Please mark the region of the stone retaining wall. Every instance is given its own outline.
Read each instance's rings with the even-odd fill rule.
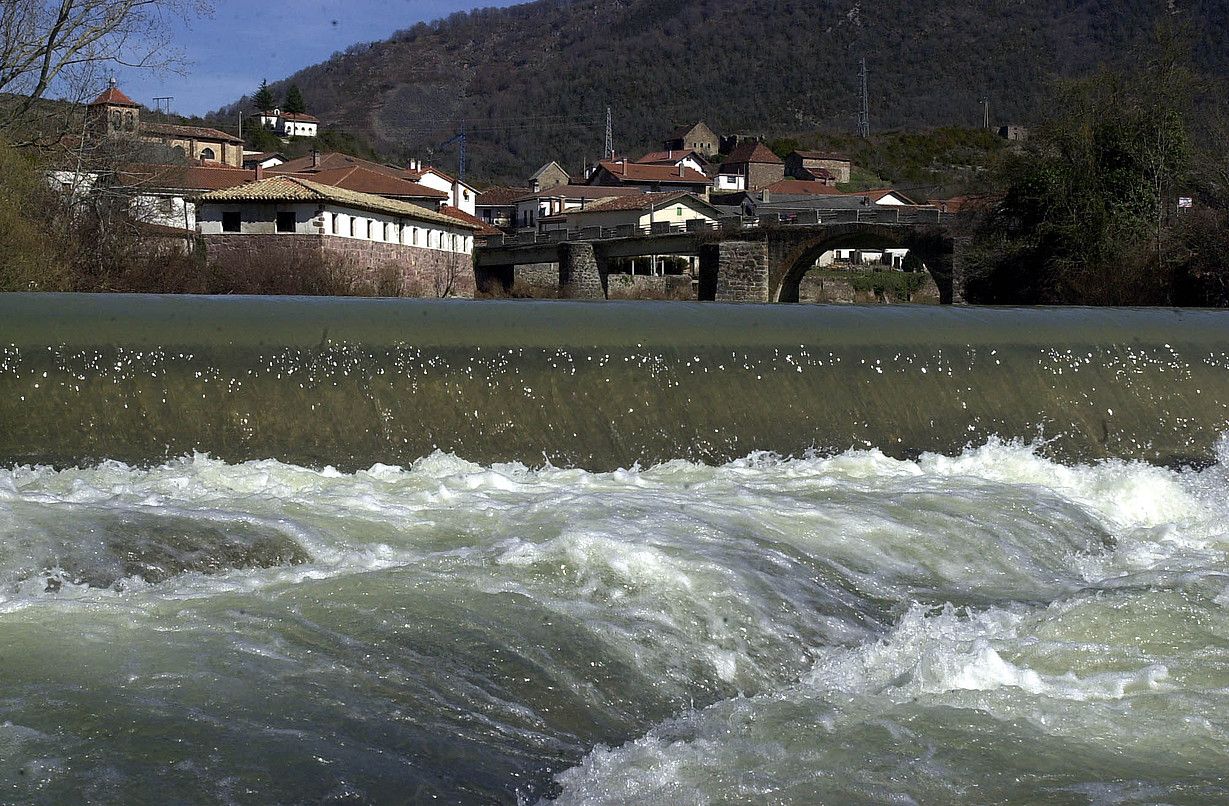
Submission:
[[[608,274],[607,279],[607,294],[609,299],[640,300],[696,300],[691,277],[687,275],[667,275],[659,276],[616,274]]]
[[[303,265],[303,261],[330,264],[351,277],[351,286],[356,293],[374,293],[416,297],[473,297],[475,292],[475,274],[471,255],[396,244],[328,236],[280,233],[276,234],[212,234],[203,236],[209,263],[234,267],[262,263],[288,266]]]

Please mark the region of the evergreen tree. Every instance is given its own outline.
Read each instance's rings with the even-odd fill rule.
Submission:
[[[292,84],[287,91],[284,107],[284,111],[291,113],[302,114],[307,112],[307,108],[305,100],[300,90],[296,84]]]
[[[273,109],[275,105],[275,99],[272,92],[268,87],[267,80],[262,79],[261,84],[253,99],[256,108],[263,112],[267,112]]]

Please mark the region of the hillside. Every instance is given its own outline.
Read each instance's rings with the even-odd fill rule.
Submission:
[[[360,45],[271,86],[280,93],[291,81],[302,87],[313,112],[329,123],[368,138],[378,149],[393,156],[426,155],[465,126],[469,137],[470,176],[480,180],[521,179],[546,159],[558,159],[572,171],[601,154],[607,105],[613,106],[616,147],[632,152],[655,144],[676,123],[703,118],[720,133],[749,132],[771,136],[820,130],[851,132],[856,119],[858,59],[868,60],[871,122],[875,130],[979,124],[982,98],[990,98],[995,121],[1028,120],[1051,77],[1077,73],[1131,53],[1173,0],[983,0],[830,0],[821,3],[778,0],[541,0],[512,8],[482,10],[407,29],[380,43]],[[1229,14],[1222,0],[1183,0],[1176,5],[1196,33],[1195,52],[1203,68],[1220,76],[1229,71]],[[441,165],[455,165],[454,145],[433,155]]]

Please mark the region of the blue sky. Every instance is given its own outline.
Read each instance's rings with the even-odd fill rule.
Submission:
[[[525,0],[258,0],[212,0],[212,16],[172,23],[174,42],[189,61],[186,76],[166,71],[121,70],[116,73],[122,89],[137,101],[152,108],[154,96],[174,96],[173,110],[186,115],[201,114],[221,107],[254,90],[263,77],[276,82],[299,69],[321,61],[355,43],[381,40],[420,21],[428,21],[473,8],[511,5]]]

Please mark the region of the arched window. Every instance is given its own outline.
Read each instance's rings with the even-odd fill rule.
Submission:
[[[136,130],[135,117],[135,113],[131,111],[125,113],[125,122],[124,127],[126,131],[133,132]]]
[[[451,234],[451,250],[455,252],[457,249],[458,244],[457,243],[457,238],[456,234]]]
[[[200,159],[208,161],[216,161],[216,154],[213,149],[209,148],[203,148],[200,153]]]
[[[356,217],[351,217],[350,222],[350,231],[349,233],[351,237],[358,237],[358,225]]]
[[[416,226],[412,230],[412,246],[419,246],[419,230]]]

